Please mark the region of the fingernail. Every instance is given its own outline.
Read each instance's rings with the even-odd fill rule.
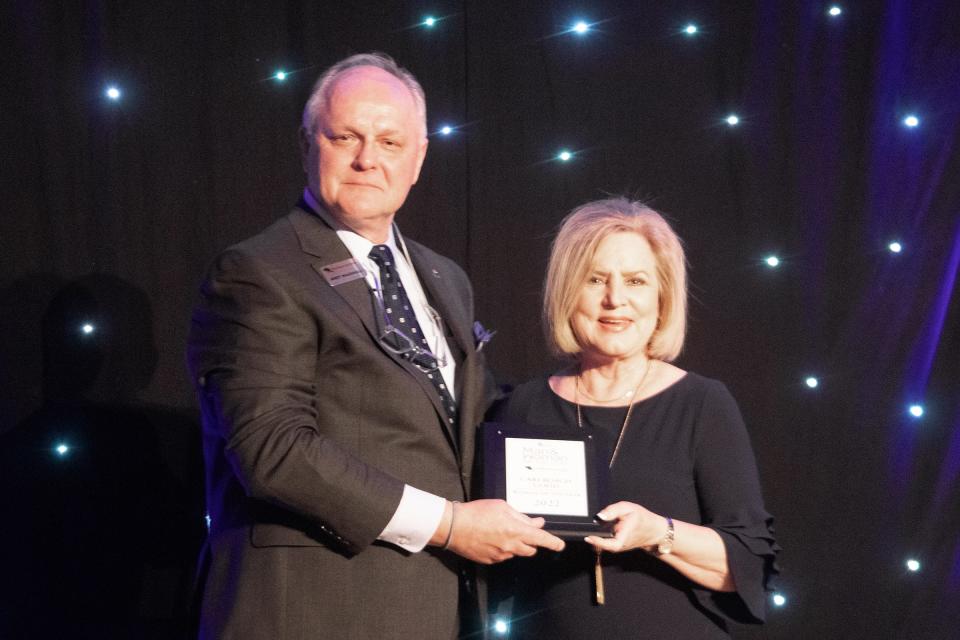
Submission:
[[[607,515],[603,512],[596,513],[596,517],[600,518],[602,520],[607,521],[608,519]]]

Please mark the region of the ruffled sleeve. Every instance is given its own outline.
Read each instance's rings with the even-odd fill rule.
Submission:
[[[697,587],[694,592],[701,607],[712,613],[740,623],[757,623],[765,620],[767,596],[773,577],[780,572],[776,560],[781,548],[774,537],[773,518],[764,508],[755,459],[746,429],[735,401],[723,384],[713,381],[705,391],[695,436],[695,477],[703,524],[717,531],[724,543],[736,591],[724,594]]]

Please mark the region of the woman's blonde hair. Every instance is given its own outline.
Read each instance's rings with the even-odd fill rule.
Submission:
[[[647,240],[655,257],[659,287],[659,308],[657,324],[647,348],[647,356],[669,362],[679,357],[685,339],[687,295],[685,255],[679,238],[664,218],[658,213],[641,202],[620,197],[593,201],[579,206],[566,216],[553,243],[544,288],[544,326],[548,345],[556,355],[578,357],[583,349],[570,323],[581,287],[587,276],[599,244],[609,235],[621,232],[635,232]]]

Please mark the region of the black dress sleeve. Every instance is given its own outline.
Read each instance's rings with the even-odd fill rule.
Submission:
[[[764,508],[755,459],[746,429],[736,402],[722,383],[711,380],[704,395],[695,433],[695,481],[704,525],[717,531],[724,543],[736,591],[727,594],[698,587],[694,590],[699,603],[708,610],[740,623],[756,623],[764,621],[767,595],[771,578],[780,571],[775,561],[780,548],[773,535],[773,518]]]

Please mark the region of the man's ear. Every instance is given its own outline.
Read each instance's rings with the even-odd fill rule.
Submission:
[[[412,184],[416,184],[426,155],[427,148],[429,141],[425,135],[421,140],[418,152],[418,157],[416,170]]]
[[[311,134],[307,131],[305,127],[301,126],[298,131],[298,139],[300,151],[301,163],[302,168],[307,172],[307,164],[310,147],[313,141]]]

